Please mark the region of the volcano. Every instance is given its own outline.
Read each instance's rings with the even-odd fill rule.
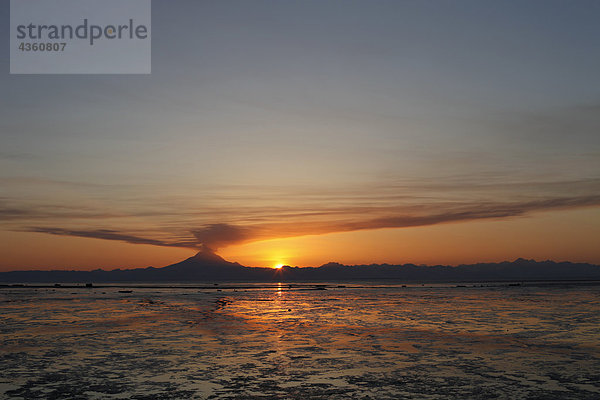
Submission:
[[[247,277],[255,268],[246,267],[236,262],[231,262],[227,261],[215,253],[207,250],[202,250],[195,255],[185,260],[159,269],[161,275],[168,276],[168,280],[184,281],[191,280],[195,281],[218,280],[234,280],[245,279],[241,276]]]

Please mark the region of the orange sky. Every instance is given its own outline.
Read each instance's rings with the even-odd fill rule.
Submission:
[[[600,253],[596,242],[600,235],[600,209],[596,207],[573,210],[539,213],[529,216],[504,219],[442,224],[431,226],[369,230],[268,240],[227,247],[218,252],[225,258],[249,266],[273,266],[280,263],[302,266],[316,266],[332,261],[349,264],[372,263],[458,264],[475,262],[512,260],[517,257],[600,263]],[[106,269],[154,266],[158,267],[179,261],[194,254],[194,250],[135,244],[96,239],[56,236],[38,233],[0,232],[1,270],[26,269],[89,269],[102,268]]]

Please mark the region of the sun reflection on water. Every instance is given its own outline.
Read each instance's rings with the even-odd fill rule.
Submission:
[[[4,345],[0,349],[0,397],[13,398],[7,387],[17,388],[14,397],[85,397],[85,393],[56,391],[94,386],[105,398],[129,396],[139,393],[174,398],[261,394],[274,397],[299,398],[363,397],[388,398],[427,394],[439,398],[438,388],[452,398],[483,397],[473,389],[485,387],[496,392],[510,393],[512,398],[540,397],[558,390],[567,397],[599,397],[600,387],[593,378],[600,365],[600,350],[597,345],[600,322],[600,292],[593,289],[546,289],[442,288],[424,287],[328,286],[326,291],[317,286],[280,283],[232,290],[223,285],[216,289],[136,289],[126,295],[114,289],[95,291],[59,291],[0,290],[0,339]],[[495,377],[500,376],[520,376],[519,385]],[[47,373],[54,369],[61,371],[60,375]],[[70,384],[59,385],[61,379]]]

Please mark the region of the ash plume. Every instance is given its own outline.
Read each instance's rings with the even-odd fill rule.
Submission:
[[[197,240],[200,247],[203,251],[214,252],[220,248],[223,247],[243,242],[252,238],[253,236],[248,228],[231,225],[223,223],[211,224],[199,229],[191,231]]]

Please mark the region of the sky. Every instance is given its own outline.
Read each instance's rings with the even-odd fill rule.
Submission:
[[[203,247],[248,266],[317,266],[327,262],[447,264],[510,260],[518,257],[600,263],[600,47],[599,1],[243,1],[152,0],[152,73],[148,75],[9,75],[8,40],[0,41],[0,172],[0,269],[80,269],[164,266],[190,256]],[[9,37],[9,1],[0,2],[0,36]]]

